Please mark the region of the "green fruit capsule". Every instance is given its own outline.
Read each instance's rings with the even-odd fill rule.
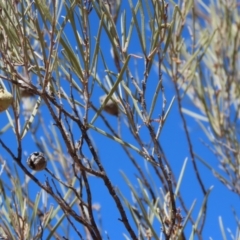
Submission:
[[[13,95],[4,89],[2,88],[0,88],[0,112],[2,112],[8,109],[8,107],[12,104],[13,100]]]

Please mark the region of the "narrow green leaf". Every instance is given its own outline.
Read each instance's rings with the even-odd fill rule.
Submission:
[[[24,137],[27,133],[32,123],[33,122],[36,115],[40,106],[41,102],[41,97],[39,96],[33,109],[30,117],[25,123],[21,134],[20,135],[21,139],[25,138]]]
[[[222,218],[220,215],[218,219],[219,219],[219,224],[222,235],[222,239],[224,240],[228,240],[227,239],[224,227],[223,223]]]
[[[144,39],[142,38],[142,34],[139,26],[137,17],[136,15],[137,11],[136,11],[141,5],[141,1],[139,0],[138,1],[136,5],[136,6],[135,10],[133,6],[132,0],[128,0],[129,2],[129,3],[131,10],[134,23],[135,26],[137,31],[138,37],[139,42],[140,40],[140,45],[142,49],[144,55],[147,56],[146,51],[146,47]]]
[[[178,195],[182,180],[184,176],[185,171],[188,159],[189,158],[185,158],[182,168],[180,174],[179,178],[177,182],[177,185],[175,191],[175,196],[177,197]]]
[[[112,96],[113,94],[116,90],[119,84],[122,80],[123,73],[124,73],[128,65],[128,63],[130,59],[130,55],[129,55],[126,60],[123,67],[122,68],[120,74],[119,74],[117,79],[113,86],[108,95],[105,99],[103,103],[96,113],[92,120],[91,119],[90,125],[93,125],[95,121],[98,117],[104,107],[109,100]]]
[[[195,234],[201,219],[204,213],[205,215],[206,213],[206,207],[208,199],[210,193],[213,188],[213,186],[211,186],[207,192],[205,196],[200,210],[196,221],[194,225],[192,227],[192,231],[190,237],[190,239],[194,239]]]

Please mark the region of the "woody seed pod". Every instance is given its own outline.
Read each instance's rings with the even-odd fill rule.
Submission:
[[[111,99],[110,98],[106,104],[103,109],[108,113],[112,115],[117,116],[119,115],[119,111],[117,103]],[[107,95],[104,95],[99,98],[101,99],[99,99],[101,104],[103,104],[104,100],[106,99]]]
[[[28,166],[32,169],[36,171],[40,171],[46,168],[47,162],[43,154],[44,153],[39,152],[35,152],[33,153],[28,157],[27,162]]]

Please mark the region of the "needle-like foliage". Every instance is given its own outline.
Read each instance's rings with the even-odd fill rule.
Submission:
[[[0,239],[113,239],[104,226],[106,222],[116,221],[110,226],[117,232],[117,223],[122,228],[119,239],[165,239],[169,240],[204,239],[204,229],[213,230],[205,223],[212,209],[208,207],[209,197],[214,189],[199,167],[204,167],[204,171],[212,172],[216,178],[235,194],[240,195],[239,119],[240,115],[239,85],[240,45],[240,7],[238,1],[209,1],[208,5],[202,0],[167,1],[162,0],[0,0],[0,91],[6,94],[0,96],[0,159],[1,163],[0,196]],[[188,154],[185,159],[171,159],[162,137],[163,131],[167,131],[169,116],[173,111],[173,105],[177,109],[183,130]],[[204,158],[193,143],[190,127],[187,118],[197,121],[205,138],[197,143],[204,145],[205,150],[213,153],[215,160]],[[187,197],[181,190],[184,186],[183,181],[189,173],[197,181],[196,197],[200,205],[196,206],[196,200],[186,201]],[[224,238],[239,239],[240,222],[234,205],[232,217],[236,220],[237,234],[233,234],[234,228],[226,232],[225,221],[219,215],[219,230]],[[113,202],[117,215],[111,215],[111,209],[103,215],[100,208]],[[174,162],[183,162],[176,172]],[[122,183],[116,187],[116,174]],[[47,167],[45,162],[38,167],[41,159],[47,160]],[[171,152],[176,147],[172,143]],[[190,173],[186,169],[191,168]]]

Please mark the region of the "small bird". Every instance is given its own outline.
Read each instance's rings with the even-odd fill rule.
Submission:
[[[113,100],[111,99],[110,98],[106,104],[103,109],[108,113],[112,115],[117,116],[119,115],[119,109],[117,103]],[[100,97],[99,100],[102,105],[105,99],[106,99],[107,95],[104,95]]]

